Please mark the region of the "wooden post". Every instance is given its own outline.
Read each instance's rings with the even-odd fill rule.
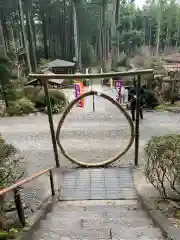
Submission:
[[[61,167],[60,166],[58,155],[58,152],[56,140],[54,127],[52,115],[51,103],[50,100],[48,90],[47,82],[45,82],[43,83],[45,95],[46,99],[46,101],[48,112],[48,117],[51,134],[51,137],[53,146],[54,154],[56,165],[57,168]]]
[[[135,159],[134,161],[136,167],[138,164],[139,147],[139,121],[140,105],[140,90],[141,78],[140,73],[138,76],[136,88],[136,114],[135,129]]]
[[[14,192],[14,199],[16,207],[16,208],[20,222],[23,228],[26,224],[25,217],[25,216],[23,207],[21,199],[19,190],[17,189],[15,189]]]

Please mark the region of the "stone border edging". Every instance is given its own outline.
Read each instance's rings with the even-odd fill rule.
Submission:
[[[53,197],[49,197],[42,205],[40,209],[35,212],[29,219],[27,227],[24,227],[22,230],[22,232],[18,233],[16,238],[14,239],[19,240],[31,240],[33,235],[35,232],[35,231],[39,230],[40,225],[42,220],[45,220],[46,216],[52,209],[55,203],[58,201],[57,196]]]
[[[165,110],[169,112],[176,113],[180,113],[180,108],[175,109],[174,107],[174,109],[166,108]]]
[[[177,227],[172,226],[172,224],[164,215],[160,210],[155,210],[153,206],[153,204],[150,204],[145,197],[140,194],[135,186],[136,191],[141,204],[143,209],[144,209],[152,220],[155,226],[157,226],[161,231],[164,236],[169,240],[179,240],[180,238],[180,229],[176,228]]]

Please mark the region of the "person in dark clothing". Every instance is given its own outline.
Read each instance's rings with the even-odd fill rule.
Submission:
[[[134,87],[130,89],[129,94],[130,107],[131,109],[132,120],[135,121],[135,117],[136,103],[136,84]],[[144,99],[143,94],[144,96],[144,88],[140,88],[140,118],[143,119],[143,111]]]

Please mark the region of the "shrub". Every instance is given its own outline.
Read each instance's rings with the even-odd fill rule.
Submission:
[[[22,166],[22,158],[17,156],[18,150],[11,144],[6,143],[2,137],[0,135],[0,189],[9,186],[13,183],[20,179],[20,178],[24,176],[24,172]],[[6,226],[5,207],[4,196],[0,196],[0,240],[2,236],[3,237],[6,237],[6,233],[8,237],[9,236],[12,236],[12,232],[8,232],[4,231],[8,227]]]
[[[18,99],[17,101],[13,101],[9,102],[9,108],[8,106],[7,111],[8,115],[13,116],[18,116],[24,114],[22,113],[28,114],[32,112],[35,108],[34,109],[34,104],[28,99],[24,97],[25,98]]]
[[[6,187],[10,185],[19,179],[24,175],[24,172],[22,166],[22,159],[21,157],[17,157],[16,155],[18,151],[15,147],[11,144],[6,143],[2,137],[0,135],[0,189]],[[3,204],[2,206],[3,200],[2,196],[0,199],[0,213],[2,213],[3,209]]]
[[[159,103],[156,97],[155,96],[154,92],[152,90],[144,89],[144,98],[146,106],[149,107],[154,108],[159,105]]]
[[[53,96],[59,100],[62,101],[66,102],[66,97],[63,91],[55,89],[49,89],[49,95],[52,96]]]
[[[35,108],[34,109],[34,104],[28,99],[24,97],[24,98],[19,99],[17,102],[19,104],[20,108],[22,111],[22,112],[27,114],[32,113]]]
[[[73,87],[74,83],[74,79],[66,79],[66,80],[63,84],[67,87]]]
[[[49,95],[51,103],[52,111],[52,113],[58,113],[62,111],[66,105],[67,104],[67,100],[65,95],[64,92],[56,89],[49,89]],[[46,99],[43,89],[38,95],[36,103],[36,107],[45,107],[44,112],[47,113],[48,111],[46,105]]]
[[[66,97],[63,91],[62,91],[55,89],[49,89],[49,95],[52,106],[55,105],[61,104],[62,102],[66,103]],[[38,95],[37,97],[36,104],[39,104],[43,106],[46,106],[46,99],[45,95],[44,90],[41,90]]]
[[[36,103],[37,97],[40,91],[42,91],[42,87],[37,86],[39,87],[29,86],[25,86],[24,89],[25,96],[34,103]]]
[[[152,137],[147,146],[145,150],[147,155],[147,162],[145,168],[145,174],[147,178],[154,187],[159,191],[160,195],[164,198],[170,198],[169,189],[171,189],[176,195],[180,196],[180,140],[180,135],[171,134],[171,135],[158,136]]]
[[[19,99],[23,97],[24,97],[24,93],[23,89],[19,88],[18,89],[14,88],[10,89],[9,89],[7,93],[7,97],[8,101],[16,101],[14,100]]]
[[[41,67],[45,67],[44,66],[52,61],[51,59],[40,58],[39,62],[39,66]]]
[[[7,109],[6,110],[8,115],[11,116],[18,116],[22,115],[23,112],[22,111],[20,106],[17,102],[13,101],[8,103],[10,104],[9,105]]]
[[[25,95],[23,88],[16,88],[14,92],[15,99],[20,99],[24,97]]]
[[[155,107],[155,110],[161,112],[159,111],[164,111],[165,109],[165,105],[157,105],[159,106]]]
[[[16,235],[19,231],[18,230],[14,228],[11,228],[8,230],[9,229],[0,231],[0,238],[1,240],[16,239]]]
[[[129,59],[125,56],[127,55],[123,56],[121,60],[119,61],[117,65],[118,67],[121,66],[128,66],[129,65],[128,60]]]
[[[52,112],[53,114],[62,112],[62,111],[66,105],[63,101],[57,104],[54,104],[52,107]],[[48,110],[46,106],[44,112],[47,113],[48,113]]]

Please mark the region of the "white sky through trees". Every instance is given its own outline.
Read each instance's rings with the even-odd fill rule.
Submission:
[[[136,5],[141,8],[142,8],[145,2],[145,0],[135,0]]]

